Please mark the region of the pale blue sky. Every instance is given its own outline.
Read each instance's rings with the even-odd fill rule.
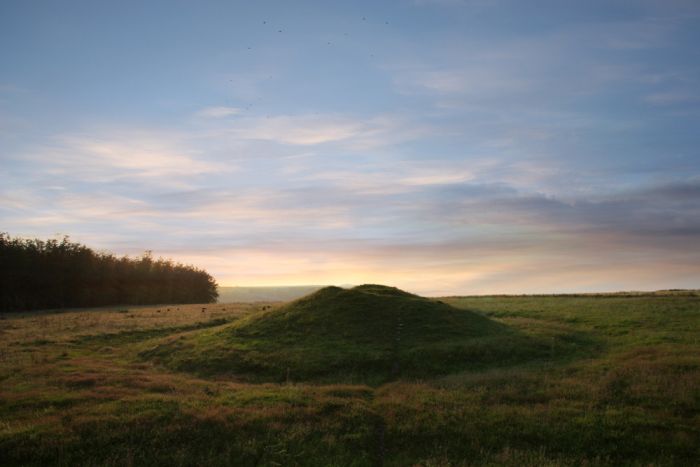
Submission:
[[[699,287],[700,279],[700,2],[679,0],[597,1],[431,0],[371,2],[3,1],[0,7],[0,230],[17,236],[46,237],[64,234],[96,248],[134,255],[145,250],[204,267],[224,285],[334,284],[381,282],[428,294],[575,291]]]

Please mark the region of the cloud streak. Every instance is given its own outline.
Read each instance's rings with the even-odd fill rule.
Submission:
[[[195,115],[199,117],[208,118],[223,118],[232,116],[240,114],[242,110],[238,108],[233,107],[217,106],[212,107],[207,107],[197,111]]]

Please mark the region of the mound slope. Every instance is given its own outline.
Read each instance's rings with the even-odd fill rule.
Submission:
[[[532,353],[533,348],[506,326],[473,312],[457,309],[447,304],[408,293],[393,287],[368,284],[349,289],[327,287],[279,308],[247,317],[229,325],[199,332],[164,342],[142,354],[171,368],[206,375],[226,375],[254,381],[306,381],[379,383],[399,377],[419,377],[448,373],[469,368],[480,368],[507,363]]]

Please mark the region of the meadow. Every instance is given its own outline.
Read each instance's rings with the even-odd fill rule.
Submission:
[[[503,338],[482,347],[478,355],[486,364],[421,373],[417,370],[383,380],[375,378],[354,382],[335,371],[330,379],[296,378],[294,373],[260,382],[233,372],[199,372],[152,357],[153,350],[174,342],[208,343],[207,338],[282,305],[275,303],[135,306],[61,311],[43,311],[0,314],[0,465],[200,465],[447,466],[700,465],[700,295],[681,291],[668,293],[549,296],[444,297],[440,301],[508,327],[528,345],[528,358],[500,358],[508,348]],[[254,358],[259,347],[250,347]]]

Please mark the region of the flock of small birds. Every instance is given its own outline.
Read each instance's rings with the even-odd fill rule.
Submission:
[[[268,22],[268,21],[263,19],[262,24],[267,26]],[[285,29],[279,29],[278,28],[277,33],[283,33]],[[363,15],[362,20],[363,22],[367,21],[367,17]],[[331,41],[327,41],[326,43],[327,45],[331,45],[334,43]],[[345,32],[344,31],[343,36],[349,36],[349,32]],[[253,50],[253,46],[248,46],[247,49],[249,50]],[[386,25],[390,25],[389,21],[384,21],[385,26]],[[375,56],[372,53],[371,56]]]
[[[253,106],[252,102],[244,106],[245,110],[250,110]],[[326,41],[326,46],[333,46],[333,41]],[[363,16],[360,21],[367,22],[367,16]],[[263,20],[261,25],[268,25],[268,20]],[[279,34],[284,32],[284,29],[277,29],[277,33]],[[350,35],[348,32],[343,32],[343,36],[347,37]],[[253,50],[253,46],[247,46],[247,50],[251,51]],[[375,57],[374,53],[369,53],[369,57],[373,58]],[[390,25],[389,21],[384,21],[384,25]],[[268,79],[272,79],[271,75],[266,78]],[[270,118],[270,115],[267,115],[266,118]],[[231,79],[228,81],[233,82],[233,80]],[[257,99],[260,100],[260,98]]]

